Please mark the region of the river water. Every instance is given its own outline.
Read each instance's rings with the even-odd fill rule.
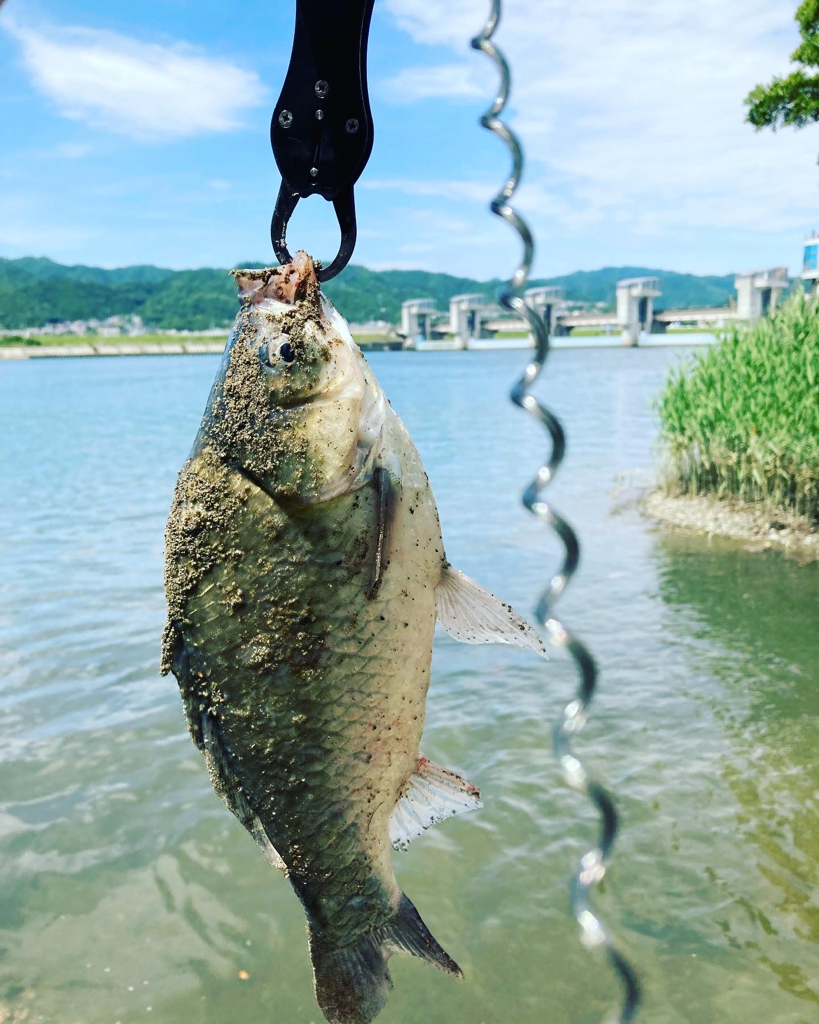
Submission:
[[[200,756],[188,739],[175,682],[158,675],[163,527],[175,477],[193,437],[218,359],[170,356],[25,362],[0,368],[0,433],[3,499],[0,508],[0,1021],[72,1024],[320,1024],[312,996],[303,914],[292,892],[213,794]],[[602,691],[577,749],[617,791],[625,825],[614,866],[598,905],[638,964],[648,993],[644,1021],[807,1024],[819,1020],[819,678],[819,568],[702,537],[671,534],[642,519],[633,499],[654,465],[651,399],[680,350],[555,351],[542,393],[566,420],[571,452],[551,496],[578,526],[585,547],[582,568],[561,606],[562,615],[592,646],[602,665]],[[578,856],[595,840],[591,812],[562,782],[548,754],[550,722],[574,689],[572,670],[558,655],[549,663],[503,647],[463,647],[443,635],[436,642],[424,753],[482,786],[486,809],[439,825],[395,858],[400,884],[467,976],[461,984],[406,956],[391,960],[395,991],[378,1024],[590,1024],[604,1017],[617,989],[604,963],[583,952],[567,908],[567,882]],[[450,561],[527,612],[558,555],[557,544],[517,506],[517,494],[544,448],[538,430],[504,400],[523,353],[375,353],[370,360],[420,449],[437,495]]]

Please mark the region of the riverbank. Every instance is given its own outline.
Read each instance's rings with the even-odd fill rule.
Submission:
[[[75,342],[56,345],[14,346],[0,347],[0,360],[18,360],[72,357],[157,355],[200,354],[218,354],[224,351],[225,341],[195,341],[139,342],[130,339],[121,343],[99,342]]]
[[[229,331],[227,327],[222,335],[145,335],[97,338],[75,338],[33,339],[10,344],[0,342],[0,360],[15,360],[72,357],[202,354],[222,354]],[[393,337],[372,335],[358,338],[357,342],[364,351],[377,351],[400,348],[401,341]]]
[[[780,549],[804,562],[819,561],[819,531],[808,518],[785,509],[772,509],[759,504],[720,499],[710,495],[691,495],[671,496],[656,490],[642,499],[641,505],[644,513],[668,526],[690,532],[724,537],[745,542],[755,550]]]
[[[201,354],[222,354],[226,341],[169,336],[157,341],[140,340],[140,337],[89,341],[72,339],[53,344],[36,343],[28,344],[0,345],[0,362],[75,357]],[[608,349],[631,348],[623,345],[619,337],[602,335],[587,336],[578,335],[552,338],[552,348],[556,350],[581,349]],[[419,351],[450,351],[454,352],[507,350],[512,353],[533,348],[533,343],[513,338],[494,345],[491,340],[478,340],[465,349],[442,342],[434,342]],[[638,348],[688,348],[711,345],[715,339],[711,334],[699,333],[685,336],[651,335],[642,339]],[[394,338],[358,337],[356,341],[363,351],[403,351],[402,341]]]

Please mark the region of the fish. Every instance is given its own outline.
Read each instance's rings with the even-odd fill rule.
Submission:
[[[458,978],[463,971],[438,943],[394,878],[392,855],[438,821],[482,807],[479,788],[420,753],[436,620],[462,643],[510,643],[545,655],[543,640],[513,609],[448,564],[436,504],[418,452],[338,311],[321,291],[312,258],[300,251],[288,266],[234,272],[241,303],[190,455],[178,476],[166,531],[165,584],[168,614],[162,645],[162,672],[177,677],[191,738],[204,756],[211,784],[265,854],[287,876],[306,913],[316,999],[329,1024],[366,1024],[379,1015],[392,985],[387,962],[394,953],[406,952]]]

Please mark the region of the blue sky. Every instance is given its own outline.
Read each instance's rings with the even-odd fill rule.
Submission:
[[[539,276],[626,263],[705,274],[784,264],[797,271],[803,235],[816,225],[818,130],[755,133],[744,121],[743,97],[754,84],[785,70],[798,36],[788,0],[509,0],[499,42],[508,51],[515,72],[512,117],[530,158],[519,204],[537,231]],[[294,0],[74,0],[6,0],[0,17],[0,256],[45,255],[62,262],[112,266],[147,262],[176,268],[271,260],[268,229],[279,181],[268,142],[268,124],[289,58]],[[375,268],[426,268],[485,279],[510,273],[518,251],[509,229],[489,215],[485,205],[507,173],[508,159],[500,144],[476,123],[495,88],[495,73],[485,57],[470,50],[469,41],[486,16],[487,0],[376,0],[370,48],[370,87],[377,135],[373,157],[357,189],[360,238],[353,261]],[[300,205],[287,236],[290,244],[326,258],[336,253],[337,231],[331,206],[316,198]]]

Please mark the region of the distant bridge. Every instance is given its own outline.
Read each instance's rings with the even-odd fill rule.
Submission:
[[[739,317],[735,307],[703,307],[701,308],[685,308],[654,311],[650,328],[646,333],[662,333],[669,324],[679,323],[698,326],[704,328],[736,321]],[[553,333],[559,336],[569,334],[576,329],[596,329],[611,332],[622,327],[616,313],[604,313],[573,313],[557,314],[552,325]],[[523,320],[498,318],[484,321],[484,328],[491,332],[515,332],[528,329],[528,324]]]
[[[624,345],[638,345],[641,333],[664,333],[669,324],[677,323],[708,328],[735,322],[753,322],[775,307],[788,284],[787,268],[780,267],[741,274],[736,276],[737,301],[735,307],[702,307],[660,310],[654,311],[654,300],[661,295],[659,277],[648,277],[620,280],[616,286],[616,311],[612,313],[597,311],[567,311],[561,287],[545,286],[530,289],[524,294],[527,305],[544,318],[551,332],[557,336],[570,334],[575,330],[598,330],[605,334],[620,331]],[[443,321],[433,299],[415,299],[403,303],[400,333],[406,347],[469,348],[471,342],[491,338],[498,334],[529,334],[529,323],[519,318],[506,318],[480,294],[457,295],[451,299],[448,320]]]
[[[654,323],[665,325],[672,323],[692,324],[704,327],[723,324],[744,319],[734,307],[705,307],[703,308],[692,308],[661,310],[654,312]]]

